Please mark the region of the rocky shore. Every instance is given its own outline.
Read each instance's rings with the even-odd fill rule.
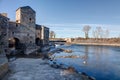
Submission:
[[[8,62],[6,57],[5,56],[1,56],[0,54],[0,79],[1,80],[1,78],[3,78],[6,74],[8,71]]]
[[[27,55],[26,57],[26,55],[22,57],[20,56],[18,56],[15,60],[11,61],[8,63],[9,67],[9,71],[7,75],[2,79],[5,80],[41,80],[39,79],[44,80],[49,80],[47,79],[54,80],[95,80],[95,78],[88,76],[86,73],[82,72],[78,72],[71,66],[66,65],[63,63],[59,63],[59,61],[56,61],[53,57],[53,59],[49,57],[52,55],[57,52],[61,52],[70,53],[73,51],[71,50],[67,50],[63,48],[54,48],[54,49],[48,52],[42,53],[37,54],[39,53],[36,54],[38,55]]]
[[[10,62],[9,63],[9,69],[10,67],[9,74],[2,80],[49,80],[47,79],[54,80],[93,80],[83,74],[78,74],[73,71],[74,70],[70,68],[68,69],[64,69],[54,68],[49,66],[47,61],[45,60],[39,59],[23,58],[19,58],[14,61]]]

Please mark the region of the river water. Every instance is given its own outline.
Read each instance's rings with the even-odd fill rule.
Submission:
[[[90,76],[92,76],[96,78],[96,80],[120,80],[120,47],[116,47],[102,46],[92,46],[76,45],[71,45],[67,46],[64,46],[61,48],[70,49],[74,52],[70,53],[65,53],[63,52],[54,54],[54,56],[60,57],[59,59],[58,57],[57,60],[62,62],[70,66],[72,66],[78,71],[87,73]],[[59,56],[71,56],[69,55],[77,56],[76,58],[72,58],[66,57],[68,58],[63,58]]]

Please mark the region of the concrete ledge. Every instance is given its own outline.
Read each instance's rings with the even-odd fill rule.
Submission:
[[[8,71],[8,62],[5,61],[4,63],[0,64],[0,80],[3,78]]]

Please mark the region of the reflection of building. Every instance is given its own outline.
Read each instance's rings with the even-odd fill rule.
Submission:
[[[11,48],[28,50],[33,49],[36,47],[36,43],[38,47],[39,46],[42,46],[48,44],[49,40],[48,38],[49,36],[49,28],[39,25],[36,24],[36,13],[31,7],[27,6],[23,7],[21,7],[16,10],[16,21],[8,21],[8,18],[6,18],[4,19],[8,22],[4,23],[4,24],[9,27],[8,29],[9,43],[9,47]],[[0,24],[1,26],[1,22]]]

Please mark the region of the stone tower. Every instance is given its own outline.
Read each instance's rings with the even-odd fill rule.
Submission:
[[[30,41],[29,41],[30,43],[35,43],[35,26],[36,26],[36,12],[31,7],[28,6],[21,7],[16,10],[16,23],[20,24],[23,26],[27,29],[26,32],[28,32],[27,37],[31,38],[29,39]],[[30,39],[31,39],[31,40]]]
[[[25,26],[31,27],[35,27],[36,20],[35,16],[36,18],[36,13],[32,8],[28,6],[23,6],[25,7],[21,7],[16,10],[16,22],[19,23],[23,24]]]

